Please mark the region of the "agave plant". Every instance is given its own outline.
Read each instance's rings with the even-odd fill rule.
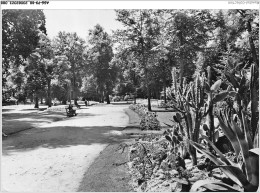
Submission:
[[[196,149],[202,153],[207,157],[213,162],[222,170],[225,175],[237,184],[246,191],[255,191],[258,189],[259,181],[259,148],[253,146],[253,141],[249,132],[246,118],[244,112],[242,112],[242,118],[243,124],[237,124],[233,118],[233,114],[226,110],[225,112],[221,112],[217,115],[222,129],[225,134],[231,142],[234,149],[237,157],[240,155],[242,156],[242,163],[235,163],[227,159],[216,147],[206,136],[203,136],[204,139],[208,141],[208,143],[217,153],[218,157],[209,151],[201,145],[193,141],[189,141]],[[198,181],[192,186],[191,191],[197,191],[199,187],[202,187],[212,191],[212,190],[217,191],[223,190],[228,191],[240,191],[220,181],[211,181],[206,183],[202,181]]]
[[[258,125],[257,127],[259,116],[259,70],[257,65],[256,64],[252,64],[250,68],[250,71],[245,68],[238,70],[236,66],[238,66],[233,59],[229,57],[230,56],[224,58],[223,62],[226,66],[223,73],[229,84],[229,85],[233,87],[233,91],[235,98],[235,105],[234,109],[236,113],[241,120],[242,116],[242,115],[241,111],[246,109],[249,108],[250,110],[251,117],[250,128],[251,133],[252,131],[252,136],[254,136],[257,130]]]

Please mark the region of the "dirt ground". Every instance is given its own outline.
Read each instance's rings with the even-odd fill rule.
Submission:
[[[45,191],[60,192],[73,192],[81,190],[90,191],[85,184],[89,174],[89,168],[100,155],[108,145],[114,146],[113,145],[122,143],[129,139],[120,132],[128,125],[129,119],[123,110],[129,106],[125,105],[106,105],[98,106],[98,105],[78,110],[78,116],[70,118],[64,118],[55,122],[49,119],[46,123],[38,124],[36,128],[22,131],[16,134],[11,135],[3,140],[2,145],[2,191],[22,192],[26,191],[33,192]],[[30,124],[36,123],[39,119],[33,116],[29,117]],[[121,185],[122,191],[129,191],[127,185]],[[12,116],[12,121],[15,121],[15,115],[10,112],[9,117]],[[18,123],[22,123],[21,116],[17,115]],[[10,124],[3,124],[3,129],[6,129]],[[53,113],[53,118],[59,118],[58,114]],[[113,172],[107,170],[107,172],[113,176]],[[27,111],[24,111],[24,117],[25,119]],[[7,120],[3,115],[3,122]],[[128,181],[123,179],[123,184]],[[115,184],[118,180],[114,180]]]

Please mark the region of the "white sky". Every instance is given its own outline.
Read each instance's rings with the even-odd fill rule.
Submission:
[[[46,18],[46,27],[48,36],[52,39],[53,37],[57,35],[59,31],[72,32],[76,32],[79,36],[85,40],[88,34],[88,29],[93,29],[96,24],[100,24],[104,28],[107,33],[111,34],[113,29],[115,30],[123,27],[121,23],[115,20],[116,14],[114,10],[96,10],[90,9],[92,10],[43,10]]]

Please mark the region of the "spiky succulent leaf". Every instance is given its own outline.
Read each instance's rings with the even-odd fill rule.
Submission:
[[[245,113],[244,111],[240,112],[242,113],[242,120],[244,128],[244,131],[245,137],[247,141],[249,148],[250,149],[254,148],[253,147],[253,143],[249,130],[246,117],[245,118]]]
[[[247,176],[248,180],[250,181],[252,177],[252,170],[249,155],[249,147],[245,137],[245,135],[241,128],[239,127],[238,126],[232,118],[231,120],[232,126],[238,139],[239,145],[240,143],[241,154],[244,160],[245,166],[246,169],[245,169]]]
[[[220,128],[221,126],[222,130],[226,136],[230,141],[235,151],[237,157],[239,154],[240,150],[240,146],[235,134],[229,125],[228,126],[227,120],[225,115],[223,115],[220,111],[218,115],[217,113],[217,116],[219,120]]]
[[[193,144],[193,148],[194,147],[208,158],[218,166],[223,172],[223,173],[236,183],[241,186],[242,186],[242,184],[240,180],[237,176],[235,176],[232,168],[224,167],[226,168],[219,167],[221,166],[225,166],[223,162],[220,161],[217,157],[207,150],[197,143],[195,142],[189,141],[192,146]],[[246,179],[246,178],[242,177],[241,176],[242,180]],[[242,171],[241,171],[243,175],[244,175]],[[233,165],[232,167],[234,167]],[[247,183],[249,183],[248,181]]]
[[[217,159],[215,155],[214,155],[210,152],[204,148],[204,147],[197,143],[190,140],[189,139],[189,143],[199,151],[207,157],[213,162],[217,165],[223,165],[223,161],[222,163],[219,159]]]
[[[223,165],[218,167],[224,172],[224,170],[229,172],[224,174],[228,175],[227,176],[235,182],[242,187],[246,188],[250,186],[250,183],[246,176],[240,168],[233,166],[227,166]]]
[[[239,192],[239,190],[231,186],[220,181],[212,180],[200,180],[196,182],[191,186],[190,192],[197,192],[201,187],[205,188],[208,193],[209,191],[216,192]]]
[[[222,161],[226,163],[228,165],[232,165],[232,163],[219,151],[221,150],[217,150],[219,149],[207,138],[209,137],[203,136],[201,137],[206,140],[211,147],[213,147],[213,148],[220,157]]]

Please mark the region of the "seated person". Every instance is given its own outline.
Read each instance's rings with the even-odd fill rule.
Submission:
[[[68,108],[70,113],[77,115],[76,114],[76,110],[73,110],[73,105],[70,104]]]

